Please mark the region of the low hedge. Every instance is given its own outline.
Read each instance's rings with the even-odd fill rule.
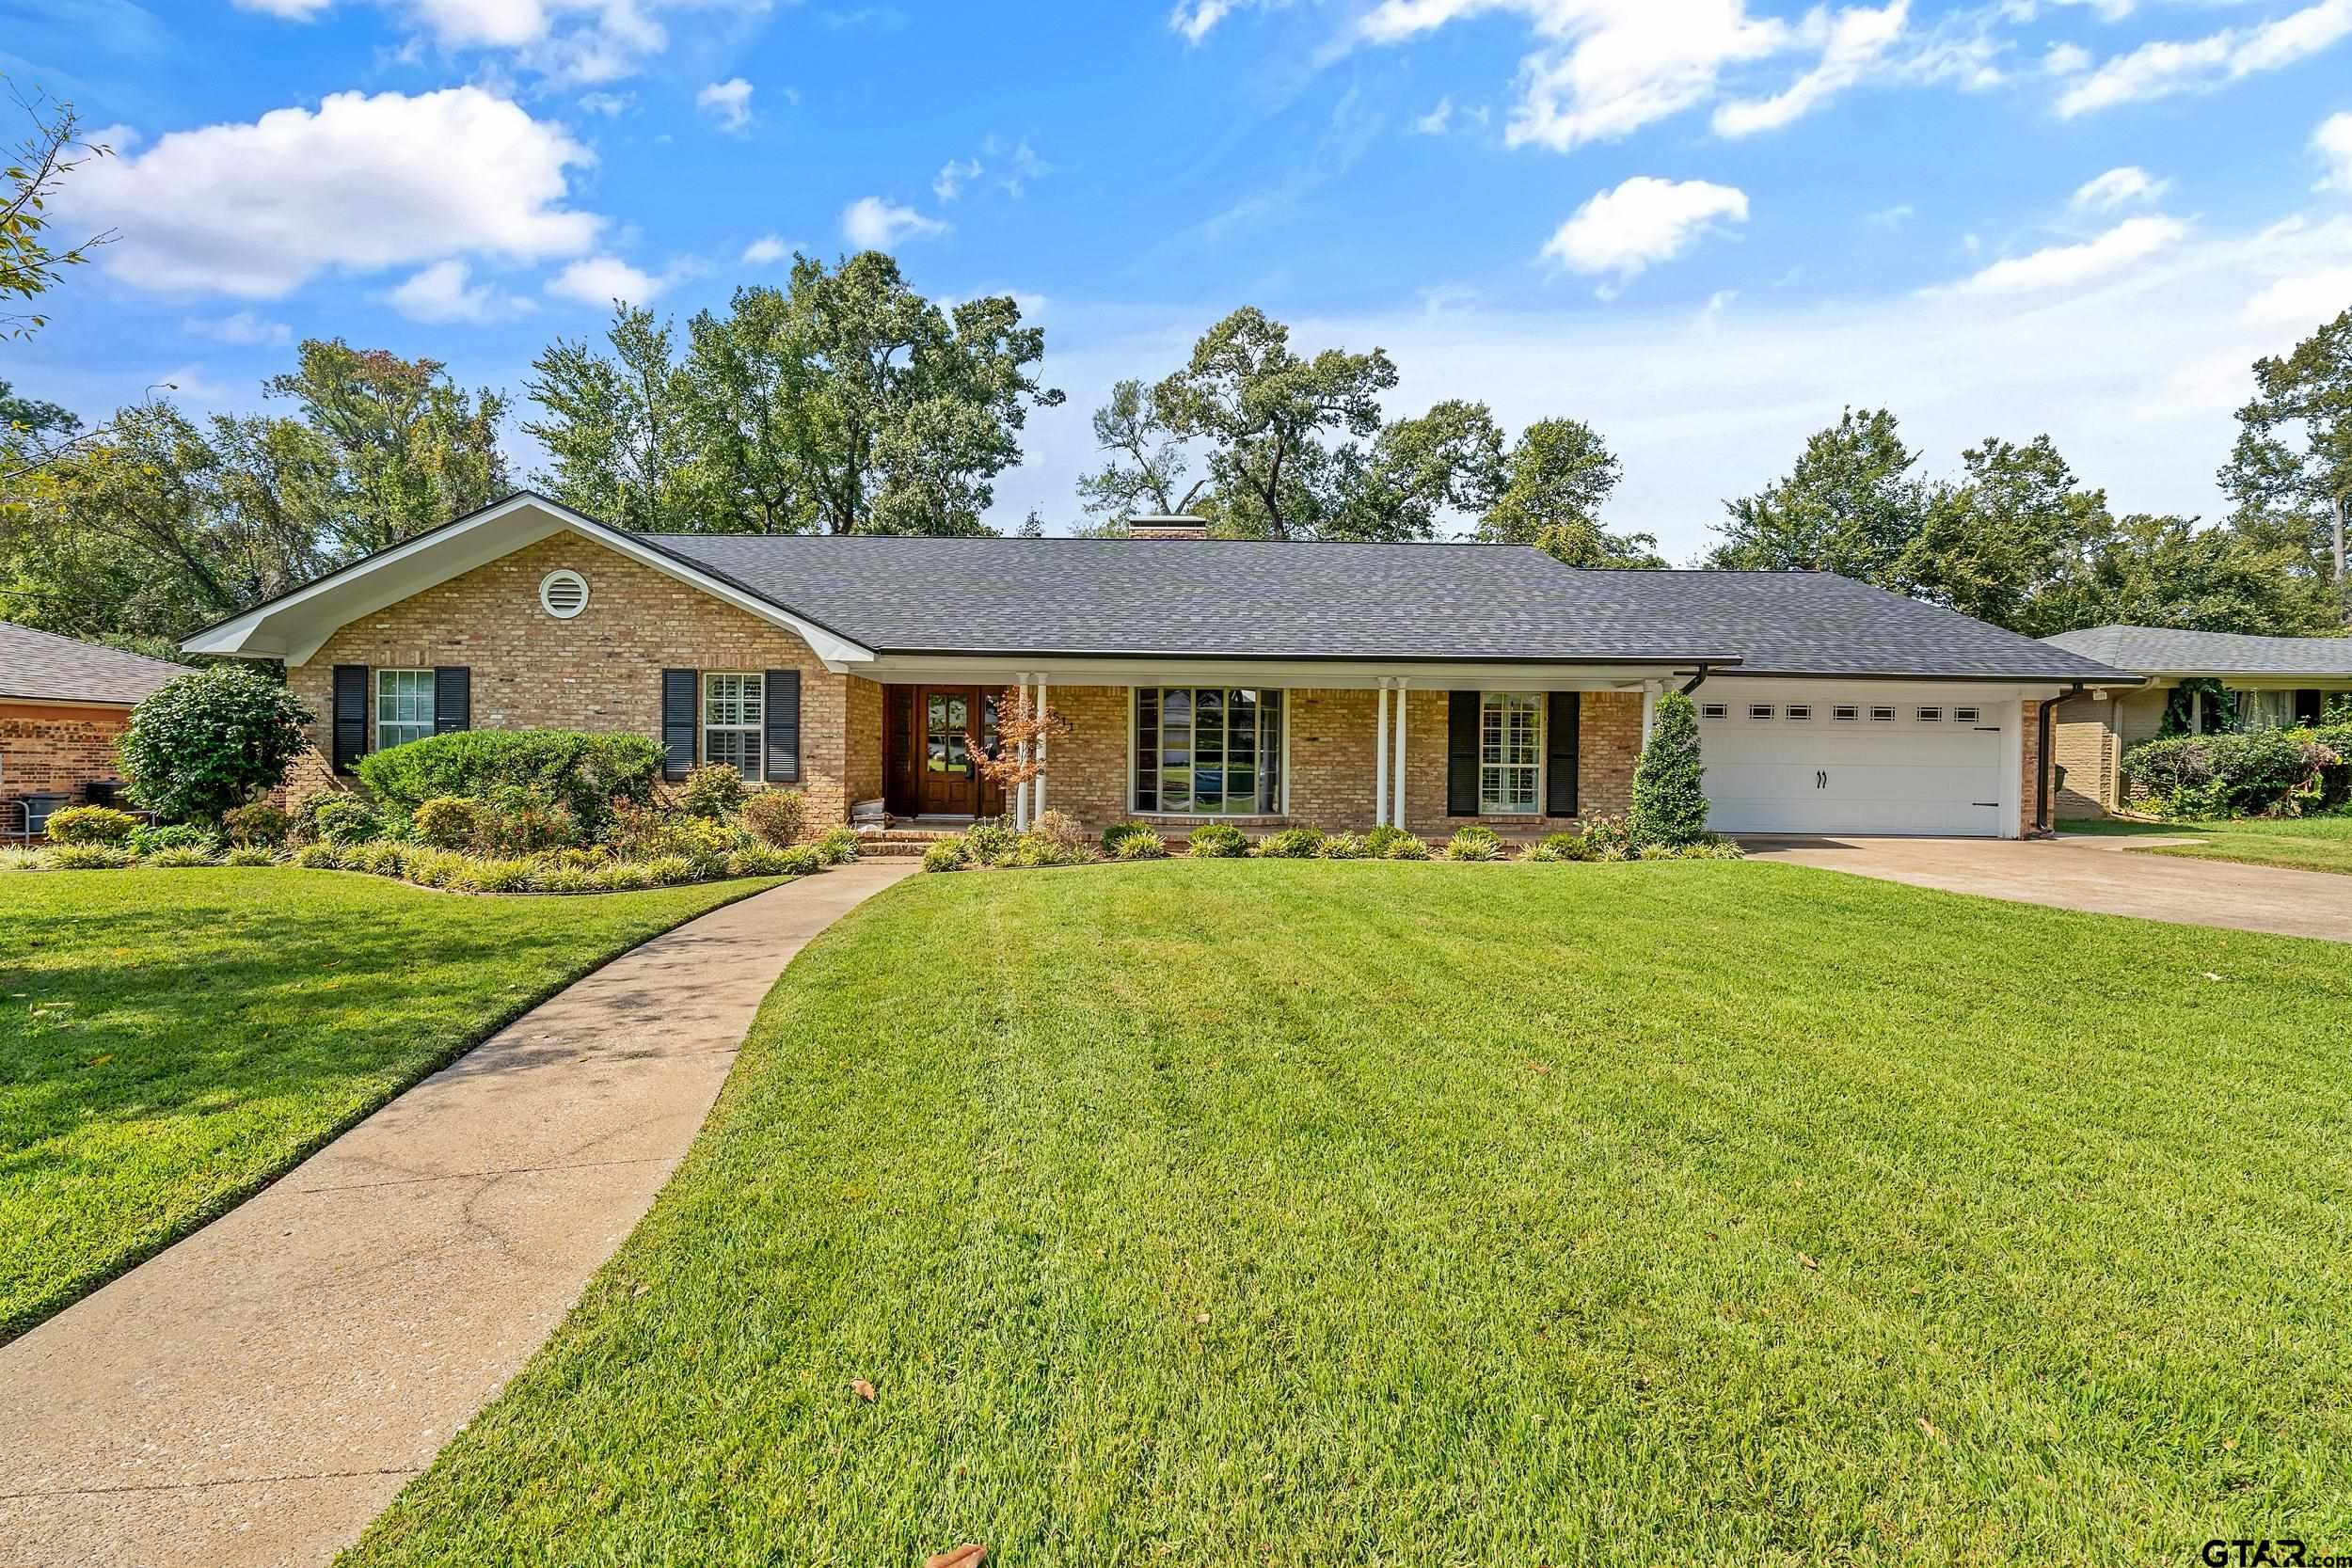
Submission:
[[[500,790],[516,788],[544,792],[564,807],[590,835],[601,831],[613,800],[651,805],[664,757],[660,744],[645,736],[562,730],[470,730],[437,735],[366,755],[356,766],[360,781],[377,800],[410,812],[437,797],[490,798]]]
[[[2158,816],[2191,818],[2296,814],[2342,808],[2352,796],[2352,726],[2339,726],[2166,736],[2141,742],[2125,751],[2122,764],[2125,800]]]

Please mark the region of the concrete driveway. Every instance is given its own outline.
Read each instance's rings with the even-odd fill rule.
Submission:
[[[1914,885],[2075,910],[2244,930],[2352,942],[2352,876],[2146,854],[2126,847],[2132,839],[2102,838],[2026,842],[1974,839],[1836,837],[1741,838],[1750,857],[1837,870]]]

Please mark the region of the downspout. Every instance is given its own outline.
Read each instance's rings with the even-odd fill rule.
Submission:
[[[2058,705],[2087,690],[2086,685],[2078,680],[2058,697],[2041,704],[2038,715],[2038,737],[2035,832],[2044,835],[2053,832],[2050,811],[2050,784],[2054,769],[2053,754],[2055,713]]]
[[[1688,696],[1706,681],[1709,673],[1708,665],[1700,664],[1692,677],[1679,689],[1680,694]]]

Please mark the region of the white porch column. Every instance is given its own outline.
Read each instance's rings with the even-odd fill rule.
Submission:
[[[1401,827],[1406,824],[1406,682],[1401,678],[1395,682],[1394,759],[1391,773],[1393,784],[1393,802],[1391,822]]]
[[[1375,826],[1389,822],[1390,798],[1390,773],[1388,741],[1389,732],[1389,681],[1382,679],[1376,692],[1377,713],[1375,737]]]
[[[1041,720],[1046,710],[1047,682],[1045,675],[1040,673],[1037,679],[1034,713]],[[1037,813],[1041,816],[1046,809],[1046,776],[1041,770],[1036,782],[1035,805]],[[1045,768],[1047,761],[1047,739],[1041,733],[1038,741],[1037,760],[1041,770]]]
[[[1029,798],[1030,783],[1025,778],[1016,784],[1014,795],[1015,830],[1025,832],[1030,823]],[[1029,744],[1025,738],[1016,748],[1018,759],[1025,765],[1029,752]],[[1025,673],[1016,674],[1016,683],[1025,695],[1028,678]]]
[[[1659,692],[1659,683],[1654,681],[1645,681],[1642,687],[1641,743],[1645,751],[1651,738]]]

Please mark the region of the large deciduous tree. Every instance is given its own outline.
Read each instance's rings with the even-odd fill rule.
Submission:
[[[1552,418],[1530,424],[1504,461],[1498,493],[1477,526],[1476,536],[1486,541],[1534,546],[1568,565],[1592,568],[1661,568],[1666,562],[1656,553],[1657,536],[1645,532],[1619,535],[1603,528],[1597,515],[1621,480],[1621,464],[1597,433],[1581,420]]]
[[[1964,476],[1959,483],[1926,486],[1915,531],[1890,566],[1888,586],[1899,585],[1920,597],[1998,626],[2020,629],[2033,619],[2034,603],[2110,525],[2104,491],[2085,490],[2045,434],[2022,446],[1994,436],[1963,453]]]
[[[692,531],[696,528],[691,389],[684,369],[675,361],[673,328],[645,309],[620,305],[607,332],[608,355],[586,343],[558,340],[532,363],[535,378],[525,383],[529,397],[547,411],[547,419],[525,421],[522,428],[548,451],[551,467],[533,476],[555,499],[590,515],[636,531]]]
[[[36,95],[30,101],[15,95],[6,77],[0,78],[31,126],[0,170],[0,302],[31,302],[56,286],[66,268],[86,263],[91,251],[115,238],[111,230],[60,248],[51,237],[47,206],[72,171],[93,159],[110,155],[110,149],[80,140],[78,119],[72,105]],[[26,338],[46,325],[46,317],[35,311],[0,309],[0,338]]]
[[[1902,441],[1895,416],[1884,410],[1848,410],[1836,425],[1812,435],[1791,472],[1754,496],[1725,502],[1727,521],[1718,526],[1724,540],[1708,554],[1708,564],[1722,569],[1828,571],[1904,592],[1906,588],[1897,568],[1919,526],[1926,499],[1922,485],[1910,474],[1919,456]]]
[[[2052,580],[2024,609],[2015,628],[2034,637],[2103,625],[2122,624],[2257,635],[2312,636],[2337,630],[2326,584],[2296,568],[2300,544],[2284,538],[2267,541],[2226,525],[2200,528],[2194,518],[2137,514],[2117,520],[2102,515]]]

